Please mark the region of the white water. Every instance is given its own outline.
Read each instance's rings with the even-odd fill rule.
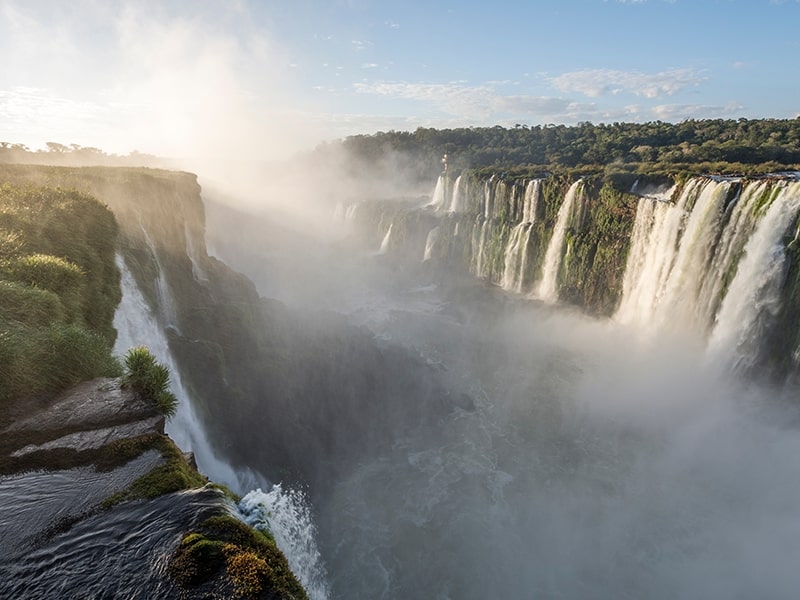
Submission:
[[[559,210],[551,239],[548,245],[543,264],[543,275],[536,292],[537,296],[546,302],[556,302],[558,298],[558,276],[563,258],[565,237],[572,215],[573,207],[583,184],[580,179],[571,185]]]
[[[379,250],[379,254],[384,254],[388,251],[391,237],[392,228],[393,224],[390,224],[382,240]]]
[[[208,282],[208,277],[204,270],[201,266],[198,254],[192,235],[193,235],[188,222],[184,222],[184,233],[186,241],[186,253],[191,262],[192,268],[192,273],[195,281],[202,282]]]
[[[525,189],[523,209],[522,223],[534,223],[536,220],[536,215],[539,203],[541,199],[540,189],[541,187],[541,180],[535,179],[528,182]]]
[[[140,220],[139,224],[144,237],[158,271],[158,275],[156,281],[156,288],[158,296],[158,308],[162,322],[167,326],[177,327],[177,313],[172,294],[163,269],[159,260],[155,246],[148,232]]]
[[[121,256],[117,254],[116,263],[121,272],[122,299],[114,317],[114,325],[118,333],[114,349],[117,354],[124,355],[130,347],[146,345],[158,361],[166,365],[170,372],[170,388],[178,400],[177,412],[166,424],[165,431],[182,450],[193,452],[199,471],[214,481],[223,483],[233,490],[242,491],[266,483],[261,476],[249,469],[235,470],[226,462],[218,457],[208,443],[208,437],[195,411],[170,351],[165,333],[137,286],[133,276]],[[249,493],[243,501],[245,507],[249,506],[251,517],[258,503],[270,508],[261,516],[262,520],[268,517],[271,530],[281,551],[285,554],[293,571],[313,600],[324,600],[328,598],[325,569],[316,546],[316,531],[306,499],[298,492],[291,490],[284,492],[278,483],[266,495],[258,489]]]
[[[132,275],[120,255],[116,255],[116,262],[121,272],[122,298],[114,317],[114,326],[119,333],[113,350],[122,357],[132,346],[147,346],[157,360],[168,367],[170,372],[170,389],[178,400],[177,411],[173,418],[167,422],[165,429],[168,434],[183,451],[190,451],[194,453],[199,470],[214,480],[225,484],[233,489],[241,489],[239,479],[229,465],[217,457],[206,442],[206,437],[172,356],[165,333],[140,291]]]
[[[615,319],[649,334],[682,332],[704,343],[708,335],[712,335],[709,352],[717,361],[745,363],[754,357],[753,339],[759,339],[758,331],[777,309],[784,259],[779,244],[797,211],[794,199],[798,184],[761,181],[745,182],[743,189],[726,207],[724,203],[734,182],[696,178],[689,181],[676,204],[642,197],[639,203],[623,285],[623,294]],[[770,185],[780,187],[780,193],[770,189]],[[764,203],[765,194],[772,194]]]
[[[462,175],[459,175],[454,182],[451,200],[449,208],[449,212],[453,213],[462,212],[465,208],[466,193],[465,186],[462,179]]]
[[[486,262],[486,241],[491,235],[491,222],[485,219],[480,225],[476,225],[473,230],[472,241],[472,253],[473,259],[472,268],[472,272],[476,277],[481,278],[485,277],[489,274]]]
[[[446,209],[446,175],[440,175],[435,186],[431,201],[427,206],[434,208],[434,210],[441,210]]]
[[[327,600],[330,596],[326,570],[323,561],[316,544],[316,529],[306,497],[297,490],[284,490],[280,484],[275,484],[267,494],[260,489],[255,489],[244,496],[238,506],[248,524],[272,534],[278,546],[285,555],[293,572],[299,579],[311,600]]]
[[[706,326],[707,320],[698,311],[700,307],[699,296],[703,279],[708,275],[707,266],[710,261],[721,223],[722,208],[732,183],[710,181],[703,187],[686,224],[686,228],[681,238],[677,256],[674,264],[656,305],[656,326],[660,328],[668,326],[672,328],[679,327],[687,331],[693,331]]]
[[[484,218],[488,220],[492,217],[494,192],[495,175],[492,175],[489,180],[486,181],[484,185],[483,212]]]
[[[800,183],[794,182],[783,187],[766,212],[747,243],[736,273],[717,317],[717,322],[709,342],[709,356],[716,360],[721,360],[735,368],[748,368],[754,366],[754,360],[765,329],[778,312],[781,302],[780,294],[786,267],[786,256],[783,246],[783,238],[800,208]]]
[[[698,599],[762,598],[794,600],[800,587],[800,477],[797,390],[764,389],[705,363],[703,350],[661,335],[658,344],[641,343],[637,332],[655,319],[663,294],[683,290],[700,314],[717,284],[691,274],[694,265],[684,264],[682,279],[675,273],[683,241],[720,277],[729,277],[745,237],[747,250],[729,289],[758,280],[747,275],[749,261],[770,264],[769,241],[779,229],[778,203],[753,224],[752,235],[735,237],[735,222],[750,226],[746,210],[758,193],[748,189],[724,210],[723,183],[692,179],[676,202],[641,200],[625,280],[626,310],[633,328],[611,321],[596,321],[534,303],[503,303],[497,297],[482,302],[487,285],[447,290],[398,282],[391,273],[392,287],[360,296],[359,320],[382,340],[403,345],[437,368],[453,397],[465,390],[477,407],[431,418],[428,429],[406,432],[384,450],[344,469],[327,496],[315,498],[332,592],[336,598],[499,598]],[[487,273],[487,193],[476,224],[462,231],[472,234],[472,272]],[[733,307],[722,306],[718,326],[748,323]],[[753,310],[772,288],[755,286],[766,293],[751,302],[744,291],[735,296]],[[689,220],[696,209],[695,220],[705,222],[715,232],[709,240]],[[424,310],[410,301],[422,291],[431,298]],[[388,261],[374,261],[373,268],[386,269]],[[387,281],[377,276],[371,283],[378,287]],[[564,260],[561,240],[557,261]]]
[[[513,228],[505,253],[503,277],[500,286],[509,291],[523,292],[524,275],[526,271],[529,259],[528,246],[532,229],[531,225],[535,222],[537,208],[540,196],[540,188],[541,180],[531,180],[526,186],[524,195],[522,221]]]
[[[423,258],[423,262],[431,259],[435,248],[439,240],[440,236],[440,229],[438,226],[430,230],[427,236],[425,248]]]

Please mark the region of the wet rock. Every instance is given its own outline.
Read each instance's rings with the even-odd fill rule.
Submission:
[[[81,431],[137,421],[150,418],[159,415],[154,407],[138,398],[131,389],[121,387],[121,379],[99,378],[82,383],[59,395],[48,407],[12,424],[2,433],[61,431],[70,430]],[[163,434],[163,423],[159,432]]]

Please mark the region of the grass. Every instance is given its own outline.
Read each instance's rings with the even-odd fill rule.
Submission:
[[[129,349],[124,359],[125,373],[123,380],[123,385],[128,385],[145,400],[156,406],[160,412],[168,418],[174,416],[177,408],[177,398],[169,390],[170,373],[167,367],[163,364],[157,362],[155,358],[145,346],[140,346]]]
[[[101,376],[118,376],[121,368],[110,352],[117,334],[113,326],[113,315],[121,296],[118,270],[113,260],[118,228],[112,213],[95,198],[72,189],[0,184],[0,405],[7,407],[9,402],[55,393],[79,382]]]

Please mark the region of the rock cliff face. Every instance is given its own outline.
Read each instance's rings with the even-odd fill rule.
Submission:
[[[466,171],[456,178],[443,173],[429,203],[387,201],[365,202],[341,208],[340,212],[364,243],[395,260],[425,264],[434,272],[462,271],[533,300],[571,304],[592,315],[611,317],[650,329],[678,326],[696,332],[713,347],[725,336],[741,340],[735,350],[749,356],[739,365],[746,371],[759,371],[781,379],[800,367],[800,335],[797,287],[800,184],[794,174],[749,178],[689,177],[674,181],[668,178],[628,177],[624,182],[592,175],[578,180],[560,176],[520,177]]]
[[[401,348],[381,342],[363,328],[354,327],[335,313],[292,310],[278,301],[261,299],[250,281],[206,253],[203,203],[195,175],[144,169],[7,167],[3,170],[11,181],[42,181],[90,192],[103,200],[113,210],[120,227],[120,245],[123,258],[168,335],[170,347],[199,414],[216,449],[235,464],[255,466],[269,479],[308,483],[313,491],[327,485],[341,468],[366,453],[391,444],[392,436],[433,416],[449,411],[454,404],[429,365]]]
[[[0,420],[0,495],[3,499],[4,552],[0,557],[2,595],[10,597],[46,597],[54,593],[47,586],[56,585],[59,594],[70,596],[185,597],[198,589],[181,590],[182,578],[169,575],[165,567],[184,534],[199,529],[209,535],[209,542],[225,548],[224,559],[204,568],[202,592],[209,597],[305,597],[274,542],[265,537],[252,547],[238,547],[230,528],[243,527],[230,513],[234,505],[218,490],[202,487],[207,481],[164,433],[164,418],[115,379],[99,379],[84,383],[53,399],[47,395],[15,400]],[[214,398],[226,376],[236,377],[225,366],[225,336],[241,335],[252,344],[242,326],[240,308],[257,311],[259,302],[251,284],[205,254],[203,239],[203,209],[194,175],[131,169],[64,169],[17,165],[0,167],[0,181],[76,189],[93,195],[109,205],[121,226],[118,247],[163,326],[170,329],[176,349],[195,342],[215,355],[209,368],[190,362],[186,373],[203,373],[190,380],[196,390],[207,380],[214,389],[198,398]],[[180,354],[190,360],[209,355],[201,351]],[[117,232],[116,223],[107,241],[113,252]],[[109,260],[116,281],[115,298],[119,300],[119,274]],[[211,519],[222,519],[218,528],[205,525]],[[269,575],[280,573],[280,585]],[[243,580],[243,569],[254,568]],[[124,502],[148,497],[148,502]]]
[[[45,597],[53,593],[83,595],[97,593],[144,597],[149,589],[173,590],[163,597],[177,597],[178,590],[164,573],[148,573],[148,563],[162,558],[155,545],[174,543],[169,537],[180,536],[181,528],[188,528],[199,512],[177,510],[173,515],[168,503],[111,509],[109,499],[121,496],[143,479],[165,468],[178,452],[163,433],[164,419],[153,406],[137,398],[131,390],[122,388],[119,379],[102,378],[83,383],[63,393],[5,428],[0,435],[0,519],[4,524],[3,547],[0,553],[0,595],[7,597]],[[130,516],[141,511],[165,528],[157,544],[153,535],[138,539],[122,515]],[[214,492],[204,492],[202,503],[209,509],[216,505],[223,511],[222,496]],[[131,560],[125,569],[117,569],[108,562],[116,557]],[[107,564],[105,571],[97,562]]]

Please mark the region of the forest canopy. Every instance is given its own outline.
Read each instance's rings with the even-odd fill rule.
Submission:
[[[447,153],[449,166],[454,169],[490,167],[503,168],[524,165],[535,165],[547,168],[575,168],[608,165],[654,165],[675,170],[691,165],[706,165],[723,172],[758,172],[796,168],[800,163],[800,118],[792,119],[687,120],[676,124],[664,122],[595,124],[584,122],[574,126],[558,125],[516,125],[513,129],[499,126],[449,129],[418,128],[415,132],[393,131],[347,137],[337,144],[320,146],[316,152],[323,153],[330,147],[339,145],[356,161],[363,164],[387,163],[393,155],[412,155],[420,165],[434,172],[441,169],[441,156]]]

